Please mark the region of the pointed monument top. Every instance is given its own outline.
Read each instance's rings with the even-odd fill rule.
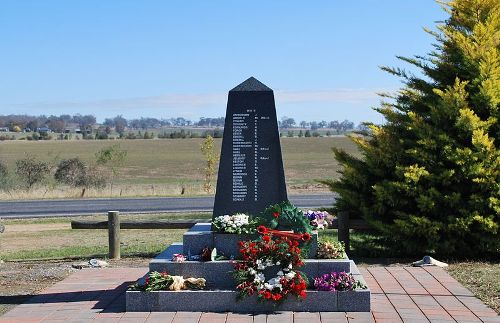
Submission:
[[[246,80],[231,90],[229,91],[272,91],[272,89],[271,89],[253,77],[251,77]]]

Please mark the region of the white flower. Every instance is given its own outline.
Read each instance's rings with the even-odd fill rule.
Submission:
[[[277,261],[276,264],[277,265],[279,266],[281,264],[280,261]]]
[[[264,282],[265,278],[264,274],[260,273],[260,274],[255,275],[254,282],[256,283],[260,283]]]
[[[270,284],[269,283],[265,283],[264,286],[265,289],[272,290],[273,288],[274,287]]]
[[[283,270],[282,272],[281,270],[277,272],[277,276],[282,277],[284,275]]]
[[[248,271],[250,275],[256,275],[257,273],[255,269],[251,268],[249,268]]]
[[[292,271],[288,273],[285,275],[285,277],[288,281],[289,280],[293,279],[295,277],[296,273]]]

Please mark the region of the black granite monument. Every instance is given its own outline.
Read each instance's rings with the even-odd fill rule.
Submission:
[[[287,200],[287,196],[277,121],[273,90],[252,77],[229,91],[220,163],[219,168],[213,215],[214,217],[227,214],[233,214],[239,212],[256,215],[270,205]]]

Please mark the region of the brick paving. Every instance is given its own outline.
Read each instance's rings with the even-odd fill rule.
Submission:
[[[500,322],[500,317],[442,269],[435,267],[418,268],[412,267],[368,267],[360,269],[372,292],[372,311],[368,313],[334,312],[282,312],[270,315],[262,314],[255,315],[227,313],[175,312],[125,312],[125,300],[124,293],[129,283],[147,273],[147,268],[128,268],[84,269],[47,289],[0,317],[0,323],[13,322],[126,322],[209,323],[280,323],[387,322]]]

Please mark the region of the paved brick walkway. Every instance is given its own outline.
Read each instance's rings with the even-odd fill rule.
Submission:
[[[47,289],[41,294],[33,297],[27,302],[16,307],[0,318],[0,322],[157,322],[184,323],[199,322],[278,323],[293,322],[298,323],[361,322],[500,322],[499,316],[475,297],[442,269],[434,267],[423,268],[403,267],[369,267],[360,269],[372,292],[372,313],[298,313],[286,312],[270,315],[249,315],[229,313],[209,313],[167,312],[159,313],[125,312],[124,292],[129,283],[146,273],[147,268],[84,269]]]

